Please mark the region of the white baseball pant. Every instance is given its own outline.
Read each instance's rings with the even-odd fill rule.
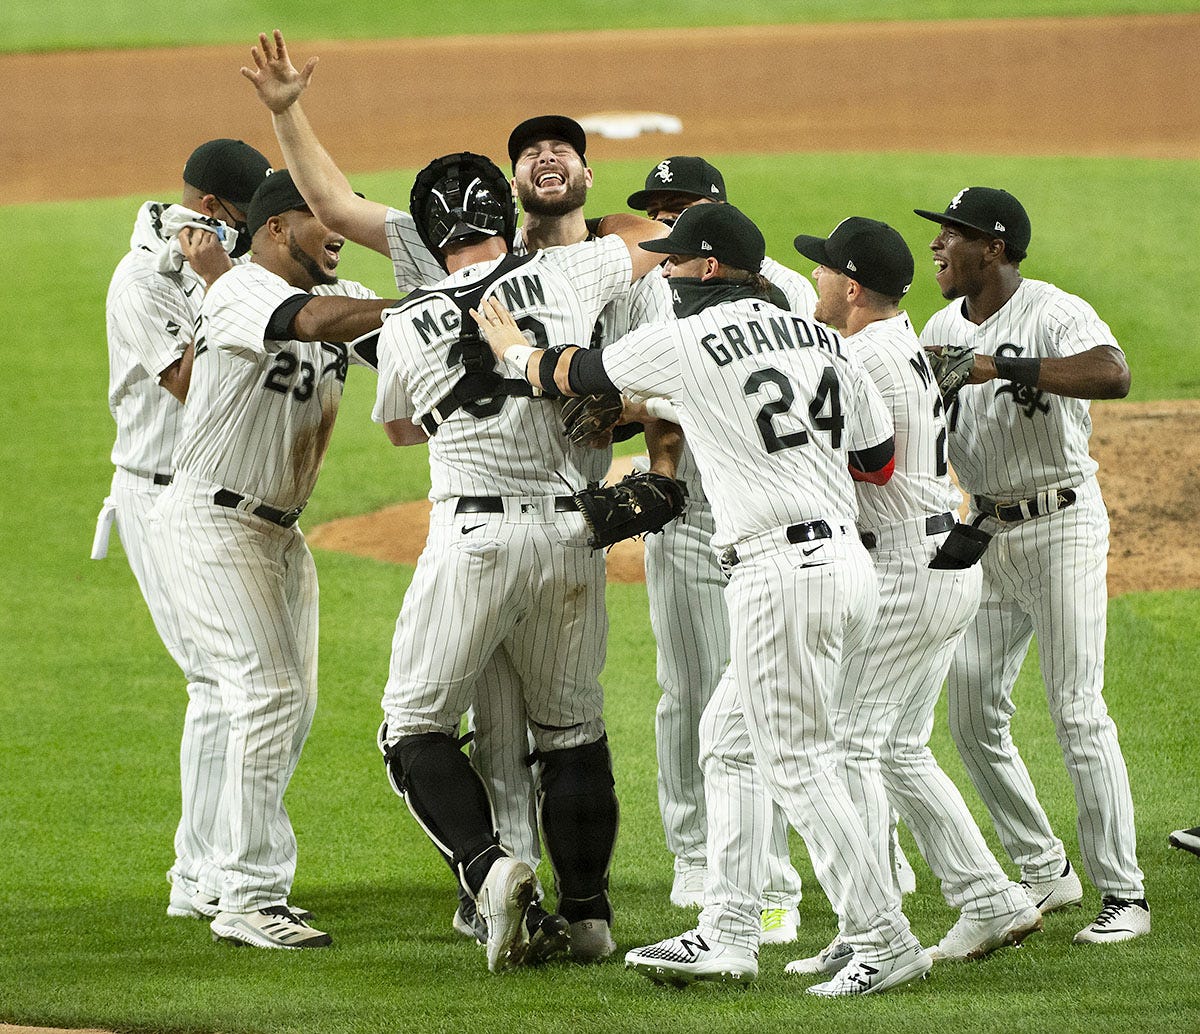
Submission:
[[[1085,872],[1102,894],[1130,900],[1144,897],[1143,874],[1137,863],[1133,805],[1128,775],[1116,731],[1103,699],[1104,659],[1107,607],[1106,567],[1109,522],[1097,482],[1093,478],[1076,488],[1077,501],[1064,511],[1006,526],[988,519],[982,528],[996,533],[983,558],[983,602],[951,663],[948,682],[949,727],[970,775],[992,817],[1001,841],[1028,881],[1046,881],[1061,875],[1066,854],[1038,800],[1031,778],[1011,736],[1012,691],[1033,635],[1037,634],[1040,664],[1050,713],[1075,793],[1080,851]]]

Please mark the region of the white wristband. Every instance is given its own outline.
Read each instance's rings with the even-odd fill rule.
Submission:
[[[527,379],[526,374],[529,357],[537,350],[527,345],[515,345],[506,350],[504,356],[504,362],[518,377]]]
[[[647,411],[653,419],[665,420],[675,423],[679,423],[679,417],[670,399],[657,397],[648,398],[645,404]]]

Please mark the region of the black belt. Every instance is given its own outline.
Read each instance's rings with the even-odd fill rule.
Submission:
[[[502,497],[495,496],[483,497],[464,497],[459,498],[455,507],[455,514],[476,513],[503,513],[505,508]],[[554,511],[559,512],[566,512],[578,510],[574,496],[556,496],[554,500]]]
[[[785,529],[785,538],[791,544],[798,544],[823,539],[832,538],[832,532],[827,522],[823,520],[806,521],[789,526]],[[723,567],[733,567],[741,562],[735,546],[731,545],[722,550],[719,560]]]
[[[1009,502],[1000,502],[983,496],[974,496],[972,501],[974,509],[983,516],[992,518],[1002,523],[1015,523],[1053,513],[1073,505],[1078,496],[1073,489],[1066,488],[1039,494],[1026,499]]]
[[[284,511],[261,503],[248,512],[281,527],[287,528],[295,525],[303,510],[303,506]],[[214,492],[213,501],[217,506],[238,509],[247,497],[223,488]]]
[[[928,536],[950,531],[955,523],[955,518],[950,512],[943,513],[926,517],[924,524],[924,533]],[[865,532],[860,535],[863,546],[869,550],[876,548],[878,541],[876,534],[872,532]]]

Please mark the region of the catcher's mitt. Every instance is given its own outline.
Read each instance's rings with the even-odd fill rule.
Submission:
[[[948,407],[954,402],[961,387],[967,383],[975,362],[975,354],[972,349],[962,346],[947,345],[938,349],[930,349],[927,354],[945,406]]]
[[[574,495],[577,507],[583,514],[591,533],[588,544],[594,549],[602,549],[622,540],[661,531],[667,523],[682,513],[685,503],[682,487],[676,480],[653,472],[639,472],[628,475],[615,485],[581,490]]]
[[[568,398],[562,409],[562,419],[565,436],[572,445],[603,448],[611,444],[612,431],[622,414],[623,406],[620,394],[592,395]]]

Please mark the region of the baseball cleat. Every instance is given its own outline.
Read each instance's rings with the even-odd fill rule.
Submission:
[[[1032,904],[1044,915],[1061,909],[1080,906],[1083,894],[1081,881],[1068,860],[1062,873],[1059,877],[1046,881],[1030,881],[1022,878],[1020,886],[1026,890]]]
[[[1016,912],[989,919],[971,917],[963,914],[937,945],[928,951],[932,961],[955,961],[978,960],[1005,946],[1017,946],[1028,936],[1042,929],[1043,921],[1041,913],[1034,905],[1030,904]]]
[[[329,934],[315,929],[300,920],[284,905],[275,905],[247,913],[220,912],[212,921],[211,928],[214,940],[249,945],[262,948],[290,950],[330,946],[333,940]]]
[[[703,898],[705,885],[707,877],[707,870],[702,866],[689,866],[676,871],[670,895],[670,903],[679,907],[702,907],[704,903]]]
[[[1103,900],[1103,906],[1096,920],[1075,935],[1072,942],[1076,944],[1094,944],[1123,942],[1149,933],[1151,928],[1150,910],[1146,899],[1129,900],[1106,896]]]
[[[933,963],[927,952],[917,945],[896,958],[870,963],[856,957],[829,981],[808,987],[806,993],[822,997],[838,997],[877,994],[912,980],[926,977]]]
[[[549,913],[539,902],[534,901],[527,908],[524,919],[528,942],[525,958],[525,965],[538,964],[567,954],[571,948],[570,925],[564,917],[555,913]]]
[[[599,961],[611,955],[617,947],[611,933],[610,923],[603,919],[583,919],[569,924],[570,955],[574,960],[585,962]]]
[[[525,913],[535,894],[536,879],[532,870],[527,864],[509,856],[503,856],[493,863],[476,898],[478,912],[487,927],[487,963],[489,971],[496,972],[520,965],[523,960],[528,941],[523,920]]]
[[[1173,847],[1184,850],[1196,855],[1200,856],[1200,826],[1189,829],[1176,830],[1169,835],[1169,842]]]
[[[475,903],[468,898],[460,903],[453,917],[452,924],[454,931],[465,937],[473,939],[481,946],[487,943],[487,927],[479,915]]]
[[[210,920],[220,914],[219,898],[199,891],[190,895],[181,892],[173,886],[166,912],[169,917],[199,919],[206,918]]]
[[[697,930],[692,930],[677,937],[672,937],[628,952],[625,957],[625,965],[647,977],[655,983],[681,987],[699,980],[741,982],[755,981],[758,974],[758,953],[750,949],[720,943],[706,938]]]
[[[853,956],[853,950],[850,945],[836,936],[831,943],[815,956],[789,962],[785,968],[785,973],[791,975],[822,975],[831,976],[837,973],[848,964]]]
[[[760,944],[780,944],[791,943],[797,940],[800,915],[797,908],[766,908],[761,911],[761,923]]]

